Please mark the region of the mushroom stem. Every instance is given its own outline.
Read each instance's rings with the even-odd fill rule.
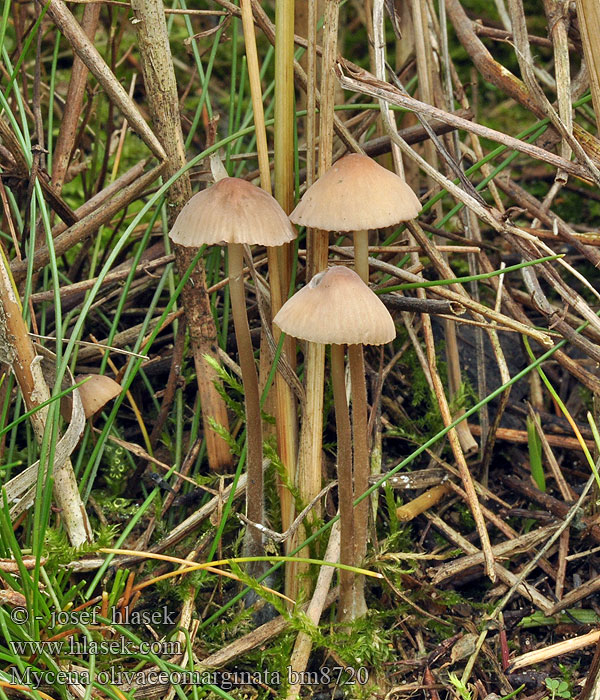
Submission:
[[[363,350],[363,345],[354,344],[348,346],[352,391],[352,417],[354,474],[354,500],[363,494],[369,487],[369,476],[370,472],[367,417],[367,398]],[[368,531],[368,507],[369,499],[366,498],[354,507],[354,531],[355,543],[354,564],[360,566],[366,554]],[[367,610],[364,598],[364,577],[356,576],[354,582],[353,619],[362,616]]]
[[[340,563],[348,565],[354,565],[354,530],[353,507],[352,452],[350,420],[346,396],[344,362],[344,345],[331,344],[331,368],[337,432],[338,486],[338,496],[340,516],[341,539],[340,554]],[[353,573],[343,570],[340,573],[340,619],[345,620],[351,615],[353,607]]]
[[[354,242],[354,255],[355,271],[367,285],[369,281],[368,241],[368,231],[366,230],[355,231],[353,238]]]
[[[263,482],[262,459],[262,431],[258,379],[247,316],[243,276],[243,244],[231,243],[228,245],[229,265],[229,281],[232,313],[244,389],[247,443],[247,483],[246,491],[247,509],[247,516],[250,521],[261,524],[263,520]],[[262,534],[256,528],[249,528],[255,552],[263,552]]]

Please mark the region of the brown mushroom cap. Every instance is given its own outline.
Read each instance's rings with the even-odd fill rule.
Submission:
[[[396,335],[394,323],[390,313],[381,301],[360,278],[355,272],[346,267],[338,266],[329,269],[314,276],[308,285],[301,289],[285,303],[272,321],[283,331],[295,337],[317,343],[380,345],[392,341]]]
[[[75,380],[79,382],[87,378],[87,381],[79,387],[79,391],[85,414],[86,419],[98,412],[106,403],[120,394],[122,386],[113,379],[104,375],[99,375],[91,374],[89,375],[78,375]]]
[[[325,174],[309,187],[290,216],[291,221],[296,224],[331,231],[356,231],[390,226],[416,217],[422,207],[415,193],[403,179],[383,167],[367,156],[359,154],[349,154],[337,161]]]
[[[169,234],[170,238],[179,245],[190,247],[228,243],[253,244],[268,246],[278,246],[296,239],[296,233],[287,216],[276,200],[268,193],[243,179],[235,178],[224,178],[212,186],[194,195],[181,210]]]

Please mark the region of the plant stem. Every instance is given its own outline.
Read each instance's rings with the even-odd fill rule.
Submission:
[[[243,276],[243,244],[228,244],[229,264],[229,281],[231,300],[231,306],[245,396],[247,443],[247,518],[253,522],[262,523],[263,515],[262,432],[258,378],[247,316]],[[254,551],[263,552],[262,534],[254,528],[249,528],[252,537],[246,542],[252,542]]]
[[[293,30],[294,3],[287,0],[283,2],[283,18],[281,22],[282,7],[280,1],[277,6],[278,18],[276,24],[277,40],[275,46],[276,67],[275,108],[275,192],[279,202],[287,213],[291,210],[293,199],[292,180],[293,172],[293,120],[294,116],[293,85]],[[242,0],[241,7],[245,46],[256,135],[261,187],[271,194],[271,178],[259,66],[251,1]],[[296,450],[295,407],[291,390],[281,375],[277,373],[275,379],[275,413],[279,456],[287,472],[292,476],[296,460]],[[282,304],[282,285],[286,276],[282,262],[285,256],[280,248],[267,247],[272,315],[276,314]],[[281,507],[282,526],[285,530],[293,521],[293,503],[291,495],[285,486],[279,488]],[[280,333],[277,328],[273,327],[274,340],[278,342]],[[286,344],[289,349],[293,348],[293,342],[290,338]],[[287,85],[288,72],[292,81]],[[251,458],[249,447],[249,470]],[[262,517],[254,522],[262,522]]]
[[[277,0],[275,7],[275,62],[274,190],[275,198],[288,215],[294,206],[294,128],[295,120],[294,67],[294,32],[295,0]],[[296,407],[292,389],[279,372],[275,375],[276,419],[277,439],[279,456],[286,472],[289,482],[294,483],[297,458],[297,439],[298,435]],[[289,287],[292,245],[288,244],[273,251],[274,263],[270,277],[272,314],[275,315],[281,306]],[[282,529],[288,529],[294,518],[294,505],[292,495],[285,485],[279,484],[279,495],[281,506]],[[298,579],[293,565],[287,564],[286,569],[286,594],[295,600],[298,590]],[[294,366],[297,341],[288,335],[284,341],[284,349],[288,362]],[[275,342],[279,342],[280,330],[272,325]],[[289,539],[286,543],[286,554],[292,547],[292,543]]]
[[[337,433],[338,483],[338,494],[341,534],[340,557],[340,563],[344,564],[353,565],[355,553],[353,507],[352,452],[350,420],[346,394],[344,362],[344,346],[333,344],[331,348],[331,369]],[[340,571],[340,605],[339,616],[341,620],[352,619],[353,585],[354,575],[346,571]]]
[[[162,0],[134,0],[132,7],[136,20],[135,24],[142,61],[145,87],[153,123],[159,140],[167,153],[166,178],[170,177],[186,164],[185,146],[182,132],[177,88]],[[224,402],[214,386],[218,375],[203,357],[207,354],[217,360],[216,348],[217,342],[216,329],[210,306],[203,263],[199,262],[190,280],[182,292],[182,301],[185,311],[195,364],[209,467],[215,471],[226,471],[231,465],[231,455],[228,445],[211,427],[209,417],[228,430],[228,417]],[[173,223],[181,209],[191,196],[191,185],[189,175],[186,171],[170,187],[167,194],[169,204],[167,208],[169,224]],[[174,250],[179,274],[183,275],[195,255],[195,251],[175,245]]]
[[[306,373],[306,408],[301,427],[299,455],[298,487],[300,495],[304,502],[310,502],[318,493],[321,487],[323,392],[325,347],[319,344],[308,343],[305,357]],[[334,97],[336,81],[334,73],[334,67],[337,50],[337,43],[339,0],[328,0],[326,7],[323,34],[323,48],[321,78],[320,130],[318,169],[321,177],[331,165],[333,142]],[[329,232],[313,229],[307,229],[307,266],[306,279],[310,280],[313,276],[327,267]],[[302,539],[302,531],[298,536]]]

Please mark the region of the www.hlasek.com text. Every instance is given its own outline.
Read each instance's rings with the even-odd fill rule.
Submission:
[[[14,655],[25,656],[38,655],[45,653],[55,656],[66,655],[91,655],[110,654],[121,656],[128,656],[132,654],[146,654],[151,653],[161,655],[172,656],[182,654],[184,650],[180,641],[164,641],[154,640],[135,643],[128,640],[122,636],[118,639],[111,640],[105,639],[97,641],[84,636],[79,637],[71,636],[68,640],[38,641],[10,641],[9,645]]]

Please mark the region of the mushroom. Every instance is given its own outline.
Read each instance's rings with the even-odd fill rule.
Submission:
[[[169,234],[173,241],[181,246],[198,247],[203,245],[226,244],[228,253],[229,279],[232,312],[245,397],[247,446],[247,517],[251,522],[263,524],[263,503],[262,434],[258,379],[247,316],[243,275],[244,245],[279,246],[296,238],[296,233],[284,211],[270,194],[242,179],[227,177],[192,197],[182,209]],[[253,534],[247,539],[249,554],[262,554],[262,535],[258,529],[251,528]]]
[[[307,285],[288,300],[272,320],[285,333],[314,343],[331,344],[331,365],[338,443],[338,488],[341,534],[340,562],[344,564],[357,565],[362,557],[361,544],[356,537],[356,526],[362,527],[362,502],[354,511],[352,502],[367,489],[361,485],[368,479],[368,475],[357,474],[355,461],[354,480],[352,465],[352,444],[349,415],[345,389],[344,362],[344,345],[349,345],[349,352],[363,344],[380,345],[392,341],[396,335],[393,319],[384,305],[355,272],[346,267],[338,266],[319,273]],[[349,571],[340,571],[340,619],[354,620],[366,611],[363,588]],[[352,388],[353,418],[357,404],[361,401],[360,382],[355,382],[353,377]],[[361,440],[366,441],[366,425]]]
[[[80,382],[86,380],[79,388],[80,397],[82,402],[86,419],[88,419],[101,410],[107,402],[119,395],[122,389],[121,385],[111,378],[105,375],[90,374],[76,376],[76,382]]]
[[[355,269],[364,282],[368,282],[368,229],[384,228],[416,217],[422,208],[419,200],[408,184],[394,173],[384,168],[368,156],[357,154],[348,154],[340,159],[307,189],[297,206],[290,215],[290,220],[296,224],[328,231],[354,232]]]

